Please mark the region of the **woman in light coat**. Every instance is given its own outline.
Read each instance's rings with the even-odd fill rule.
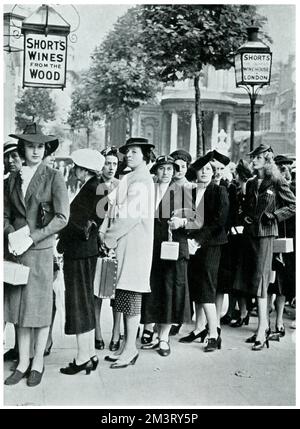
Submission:
[[[126,155],[127,165],[133,170],[122,178],[117,189],[114,209],[115,215],[107,231],[107,221],[103,223],[100,229],[101,240],[107,248],[115,250],[118,263],[118,276],[114,310],[124,314],[125,338],[121,349],[112,357],[107,356],[106,360],[114,361],[110,368],[123,368],[134,364],[138,356],[136,345],[136,339],[140,318],[142,293],[150,293],[150,274],[152,261],[154,213],[154,185],[147,164],[150,160],[150,155],[153,145],[149,144],[147,139],[141,138],[131,138],[120,148],[120,152]]]
[[[64,180],[59,172],[47,166],[42,162],[43,158],[56,150],[58,146],[58,140],[53,136],[47,136],[37,131],[36,124],[30,124],[21,135],[12,134],[11,136],[18,139],[18,151],[25,160],[25,164],[20,171],[10,175],[7,190],[4,196],[4,233],[8,241],[8,249],[12,255],[17,256],[20,262],[30,268],[28,283],[20,286],[6,285],[4,293],[4,321],[13,323],[18,326],[19,361],[16,370],[5,380],[5,384],[10,385],[16,384],[28,374],[27,386],[35,386],[40,383],[44,370],[43,358],[52,317],[53,287],[53,248],[56,234],[67,224],[69,213],[69,205],[67,191]],[[35,350],[32,365],[30,363],[30,348],[31,328],[35,328]]]

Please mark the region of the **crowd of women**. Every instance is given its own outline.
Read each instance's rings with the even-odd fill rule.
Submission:
[[[224,294],[230,295],[227,317],[231,319],[238,302],[239,318],[231,324],[238,328],[249,321],[249,303],[255,298],[258,311],[258,326],[256,332],[247,340],[255,351],[268,347],[272,332],[269,317],[268,294],[276,294],[276,334],[284,337],[283,312],[285,299],[295,297],[295,252],[274,254],[274,241],[278,236],[295,238],[295,189],[288,165],[291,161],[284,157],[274,157],[272,147],[262,144],[249,153],[249,163],[241,159],[236,166],[223,154],[212,150],[193,162],[189,153],[181,149],[154,158],[154,146],[143,137],[131,137],[122,147],[103,150],[80,149],[72,153],[73,172],[81,185],[70,202],[65,182],[60,172],[51,167],[51,158],[58,146],[57,137],[44,135],[33,123],[20,134],[10,135],[18,141],[9,141],[4,148],[4,159],[8,175],[4,185],[4,234],[5,258],[30,267],[29,278],[26,285],[4,284],[4,321],[15,325],[16,347],[4,355],[5,359],[16,358],[16,367],[5,381],[5,385],[14,385],[26,377],[28,386],[36,386],[41,382],[44,371],[44,356],[50,353],[52,344],[51,332],[55,307],[53,277],[56,271],[52,252],[62,255],[65,292],[65,335],[77,335],[77,356],[59,371],[65,375],[73,375],[83,371],[87,374],[97,369],[99,361],[96,350],[105,348],[100,325],[102,299],[94,294],[94,280],[99,254],[117,259],[116,290],[112,301],[112,335],[109,348],[112,353],[104,357],[112,369],[125,368],[136,363],[139,356],[136,339],[142,323],[141,343],[144,350],[156,350],[163,358],[171,354],[170,337],[179,332],[182,324],[190,322],[194,314],[195,327],[188,335],[179,339],[180,343],[190,343],[198,339],[204,344],[205,353],[221,349],[222,343],[221,319]],[[121,319],[124,331],[121,337]],[[276,270],[276,280],[271,278]]]

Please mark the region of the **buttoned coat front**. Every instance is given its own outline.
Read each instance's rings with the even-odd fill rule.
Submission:
[[[69,204],[66,186],[61,173],[41,163],[31,179],[24,198],[22,193],[20,173],[12,173],[9,178],[4,197],[4,233],[6,240],[9,234],[28,224],[33,244],[26,252],[19,257],[21,263],[31,268],[27,285],[17,286],[5,285],[4,294],[4,320],[25,327],[38,327],[49,326],[51,322],[53,286],[53,248],[55,240],[55,236],[67,223],[69,215]],[[48,203],[52,208],[51,221],[41,228],[39,216],[41,203]]]
[[[150,275],[152,259],[153,243],[154,217],[154,184],[150,173],[146,165],[142,165],[122,178],[116,190],[115,218],[111,220],[111,225],[106,232],[105,237],[105,244],[116,242],[116,254],[118,262],[118,274],[117,289],[139,292],[141,293],[150,292]]]

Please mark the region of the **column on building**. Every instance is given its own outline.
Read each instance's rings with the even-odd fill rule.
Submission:
[[[227,138],[227,142],[229,150],[231,151],[232,142],[233,132],[233,124],[234,122],[233,117],[231,113],[229,113],[227,117],[227,124],[226,128]]]
[[[178,114],[174,109],[171,114],[171,129],[170,148],[170,153],[171,153],[177,149],[177,144],[178,126]]]
[[[219,124],[219,114],[215,112],[214,111],[212,127],[211,144],[211,149],[214,149],[218,142]]]
[[[196,116],[194,111],[191,116],[190,131],[190,141],[189,152],[193,160],[195,160],[197,157],[197,139],[196,120]]]
[[[162,129],[161,127],[162,137],[160,143],[159,141],[159,146],[157,147],[157,151],[160,155],[164,155],[168,154],[168,148],[167,150],[168,144],[168,121],[168,117],[167,119],[168,112],[163,112],[162,115]]]

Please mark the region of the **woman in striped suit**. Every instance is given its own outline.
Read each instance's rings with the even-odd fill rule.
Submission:
[[[257,332],[245,341],[253,344],[252,350],[261,350],[266,343],[268,348],[268,333],[269,329],[267,311],[267,291],[270,281],[272,266],[273,248],[274,238],[278,236],[278,223],[287,219],[295,214],[295,197],[286,181],[279,172],[274,162],[274,156],[272,147],[262,144],[249,153],[252,159],[255,176],[247,181],[246,189],[244,219],[245,223],[243,235],[243,255],[240,267],[238,271],[235,283],[235,288],[257,297],[258,305],[258,327]]]

